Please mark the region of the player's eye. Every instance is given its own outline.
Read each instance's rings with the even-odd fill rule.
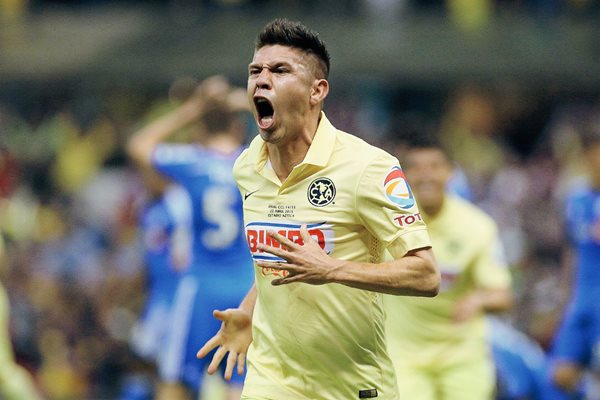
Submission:
[[[289,72],[287,71],[289,70],[285,67],[279,66],[281,67],[275,67],[273,70],[274,73],[281,74]]]

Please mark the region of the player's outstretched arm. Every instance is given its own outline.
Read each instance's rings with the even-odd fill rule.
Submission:
[[[151,167],[152,155],[156,147],[172,135],[196,121],[203,115],[207,102],[211,101],[216,98],[226,97],[230,89],[228,82],[224,77],[218,76],[214,76],[203,81],[189,99],[184,102],[181,106],[169,113],[157,119],[134,133],[129,140],[127,146],[127,152],[130,158],[140,165],[146,167]]]
[[[225,380],[230,380],[232,376],[234,367],[237,365],[237,372],[239,375],[243,374],[246,356],[249,347],[252,341],[252,315],[256,299],[256,288],[253,286],[237,309],[228,309],[224,311],[214,310],[213,316],[222,322],[221,327],[217,334],[207,341],[197,354],[197,358],[202,358],[208,355],[213,349],[217,348],[215,353],[208,368],[208,373],[213,374],[217,369],[223,358],[227,355],[226,369],[224,374]]]
[[[264,267],[277,268],[288,271],[287,276],[272,281],[273,286],[299,282],[317,285],[329,283],[338,283],[361,289],[396,295],[429,296],[434,296],[438,293],[440,282],[440,275],[436,265],[432,251],[428,248],[411,250],[401,258],[391,261],[377,264],[369,263],[362,263],[339,260],[329,256],[309,234],[305,224],[301,227],[302,244],[296,243],[273,231],[266,233],[282,245],[279,248],[262,244],[258,246],[259,250],[275,255],[288,262],[272,262],[258,261],[257,266]]]

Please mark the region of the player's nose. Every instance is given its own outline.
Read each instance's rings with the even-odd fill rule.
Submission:
[[[271,89],[272,86],[271,75],[270,71],[266,68],[263,68],[258,76],[256,80],[256,84],[258,88],[265,89]]]

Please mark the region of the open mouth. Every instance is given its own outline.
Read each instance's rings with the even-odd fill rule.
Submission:
[[[262,97],[255,97],[254,102],[257,112],[258,124],[261,129],[268,129],[272,125],[274,117],[274,110],[272,104],[266,98]]]

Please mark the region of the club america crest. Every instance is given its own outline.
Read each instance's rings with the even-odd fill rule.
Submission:
[[[325,206],[329,204],[334,200],[336,193],[336,189],[334,184],[329,178],[324,177],[318,178],[311,182],[308,188],[307,195],[309,202],[313,205],[317,207],[321,207]]]

